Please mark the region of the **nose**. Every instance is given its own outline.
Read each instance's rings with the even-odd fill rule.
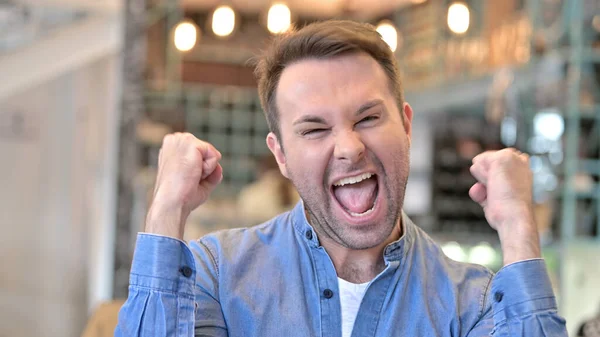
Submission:
[[[363,156],[365,152],[365,146],[361,139],[360,135],[354,130],[351,130],[338,133],[335,138],[335,142],[334,157],[340,160],[348,161],[351,163],[355,163],[360,161]]]

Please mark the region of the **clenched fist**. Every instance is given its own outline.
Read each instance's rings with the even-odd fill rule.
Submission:
[[[470,197],[482,206],[487,220],[492,228],[498,231],[503,253],[505,265],[522,260],[541,257],[540,249],[539,236],[534,219],[532,189],[532,173],[529,167],[529,157],[513,149],[504,149],[499,151],[488,151],[473,158],[473,164],[470,170],[477,182],[469,191]]]
[[[222,181],[222,168],[219,162],[222,154],[210,144],[200,140],[188,133],[176,133],[165,136],[159,155],[158,170],[153,199],[146,221],[146,232],[168,236],[182,239],[186,220],[191,212],[206,201],[213,190]]]

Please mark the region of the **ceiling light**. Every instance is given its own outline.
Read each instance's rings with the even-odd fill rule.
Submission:
[[[234,31],[235,25],[235,12],[231,7],[227,6],[219,6],[214,12],[212,18],[212,29],[214,34],[218,36],[225,37],[230,35]]]
[[[453,32],[457,34],[464,34],[468,30],[470,23],[470,13],[468,8],[466,4],[458,2],[455,2],[449,6],[448,11],[447,22],[449,29]]]
[[[188,51],[192,49],[195,45],[197,40],[197,36],[198,30],[195,24],[190,21],[186,20],[179,23],[176,27],[174,33],[174,43],[176,48],[181,51]]]
[[[270,32],[274,34],[278,34],[286,32],[290,28],[291,24],[291,12],[288,6],[282,3],[274,3],[270,8],[268,12],[267,27]]]
[[[393,52],[395,52],[397,48],[398,44],[398,34],[396,29],[394,25],[390,21],[384,20],[378,24],[376,29],[382,37],[382,38],[388,45]]]

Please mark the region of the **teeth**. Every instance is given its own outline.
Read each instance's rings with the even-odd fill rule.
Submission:
[[[362,213],[355,213],[347,210],[347,211],[351,216],[356,217],[361,217],[365,216],[369,214],[374,210],[376,203],[375,203],[372,208]]]
[[[363,213],[356,213],[349,211],[348,212],[351,216],[356,217],[361,217],[365,216],[369,214],[373,211],[374,207]]]
[[[363,173],[365,174],[357,175],[358,176],[344,178],[334,183],[334,186],[343,186],[349,184],[354,184],[370,178],[373,175],[370,173]]]

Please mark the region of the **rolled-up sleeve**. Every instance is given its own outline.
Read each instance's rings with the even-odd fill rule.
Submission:
[[[195,288],[196,268],[194,256],[185,242],[172,238],[148,234],[138,234],[130,276],[129,295],[119,314],[119,320],[114,336],[136,336],[167,336],[171,337],[193,336],[194,332]]]
[[[558,315],[556,301],[544,261],[541,258],[519,262],[506,266],[499,271],[492,280],[486,296],[485,307],[482,311],[482,318],[468,335],[470,337],[493,336],[504,337],[534,336],[539,337],[559,337],[568,336],[566,331],[565,320]]]

